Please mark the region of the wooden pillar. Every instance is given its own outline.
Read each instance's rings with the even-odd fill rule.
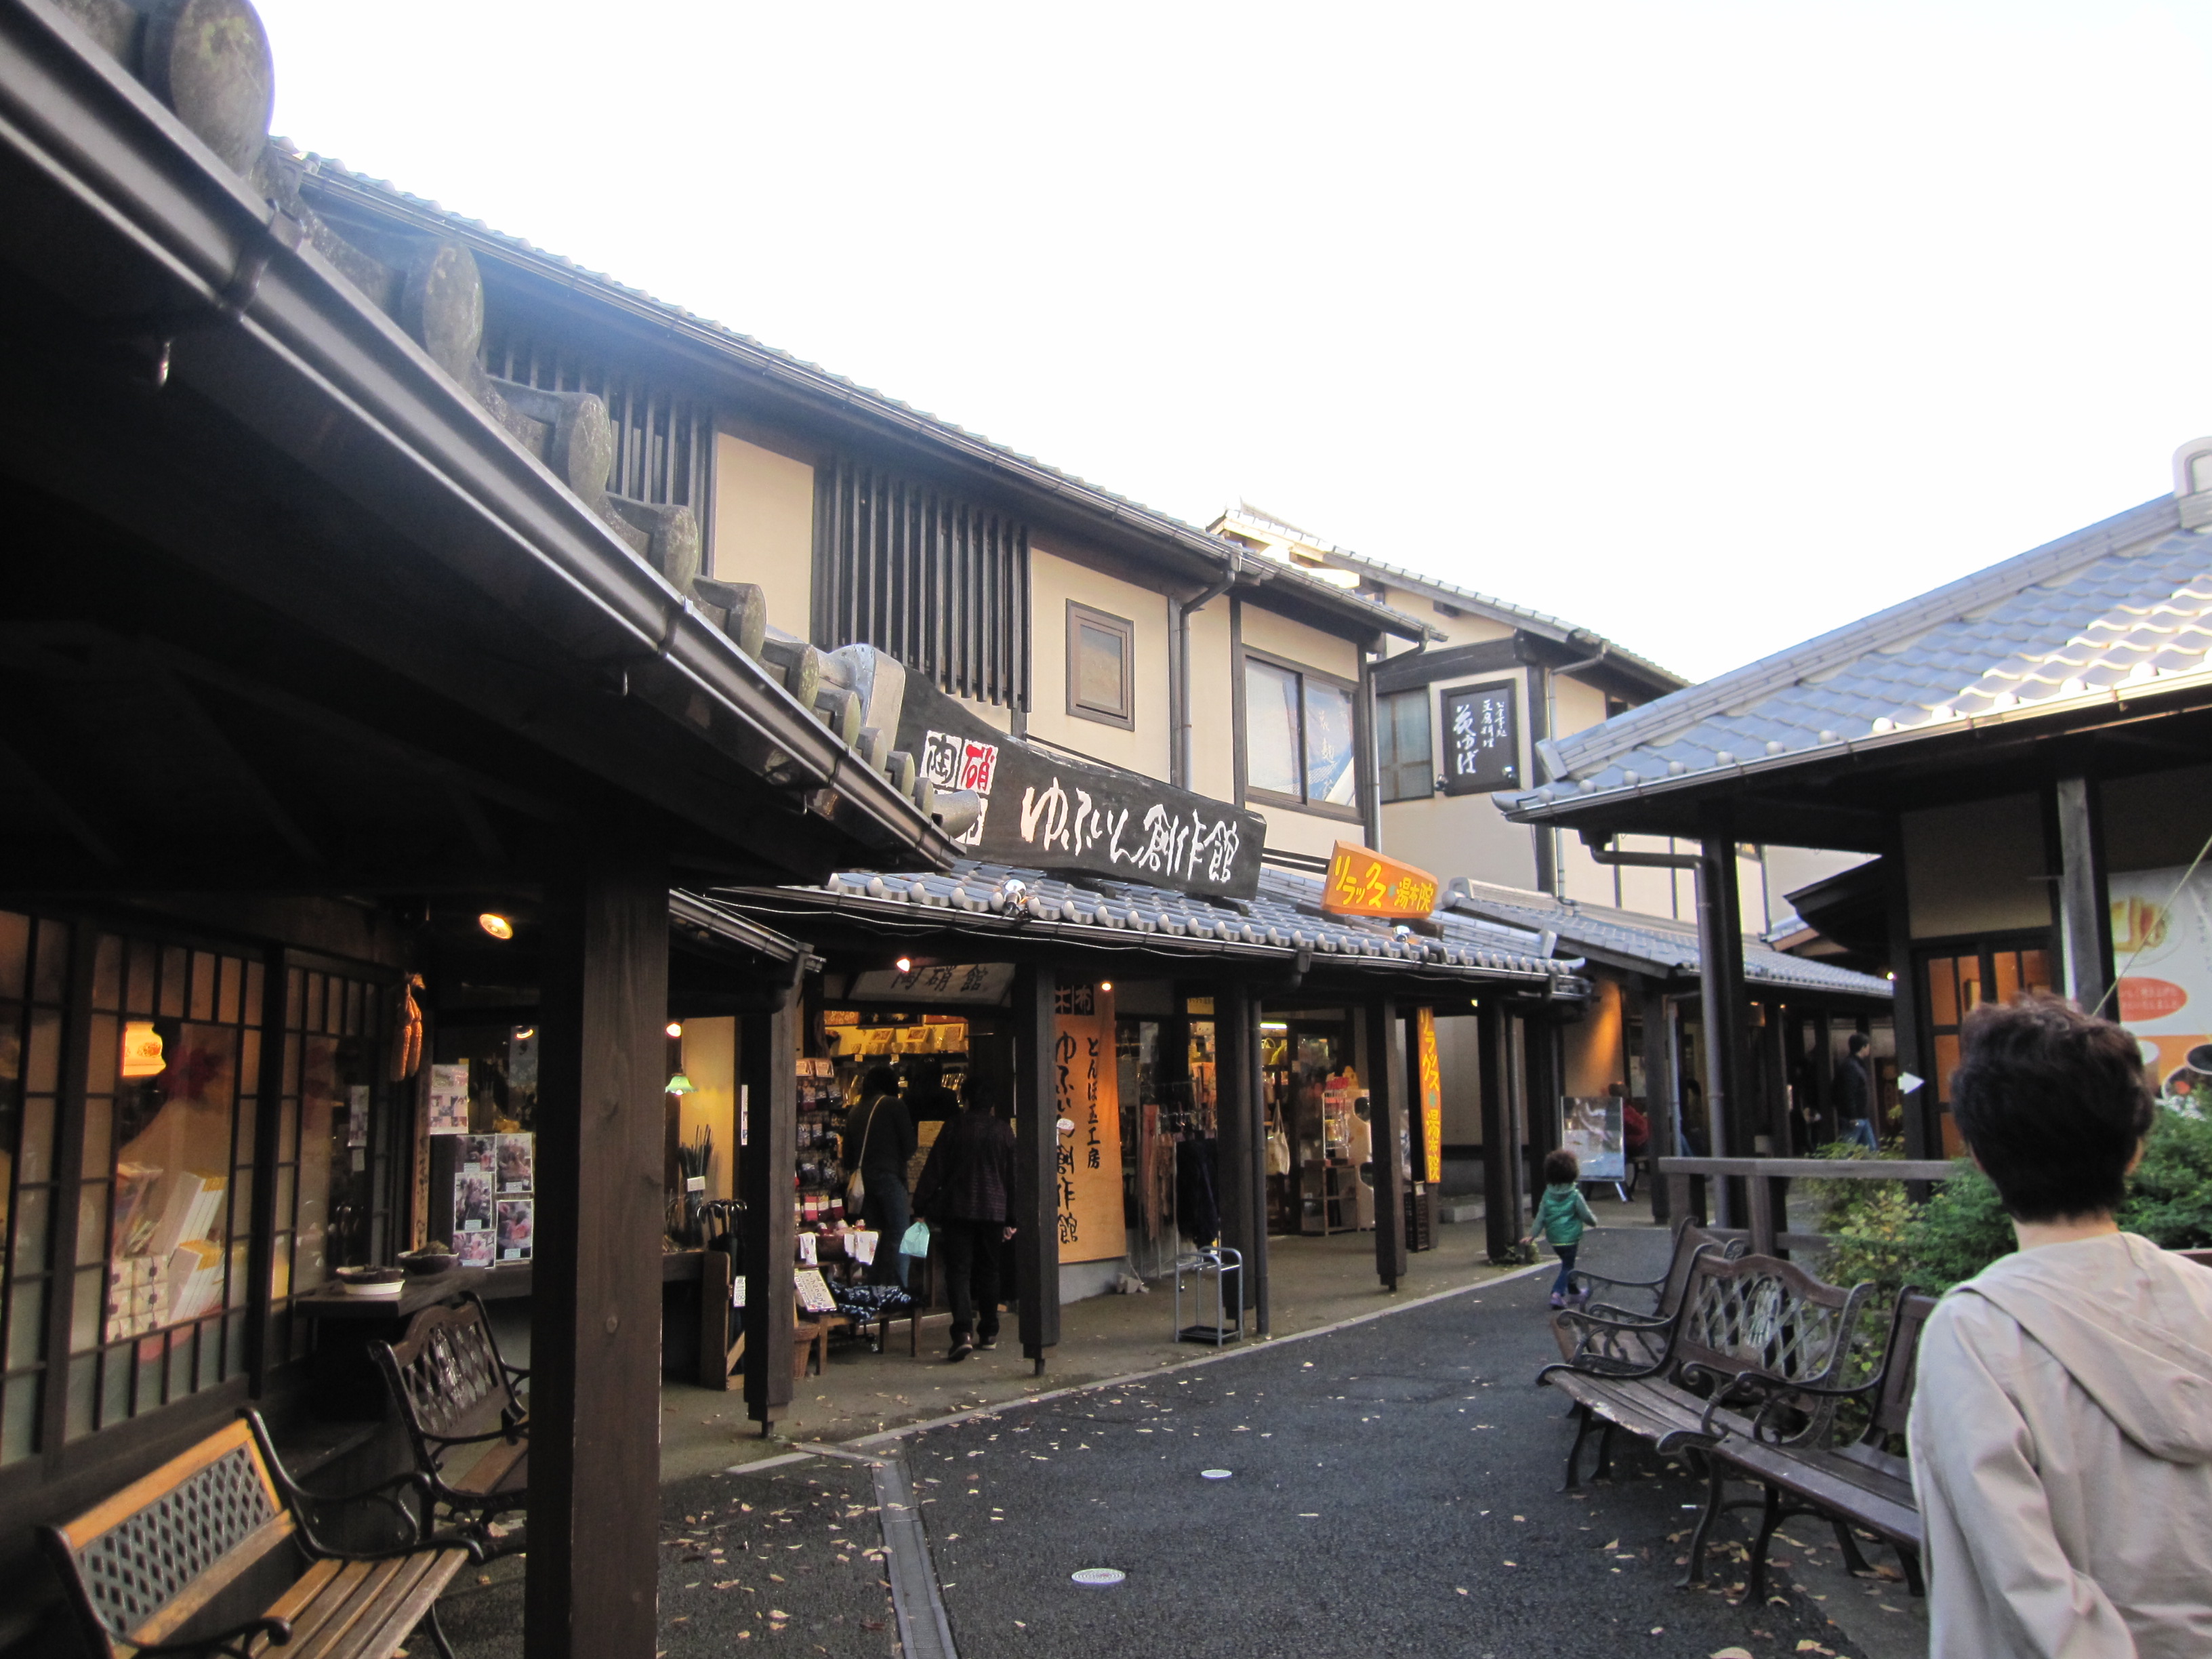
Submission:
[[[1906,861],[1900,822],[1893,813],[1889,818],[1881,860],[1885,908],[1893,983],[1892,1012],[1895,1058],[1900,1074],[1909,1072],[1925,1079],[1933,1064],[1925,1052],[1920,1023],[1920,976],[1915,962]],[[1930,1146],[1941,1146],[1940,1130],[1933,1120],[1939,1091],[1924,1085],[1901,1094],[1905,1158],[1917,1160],[1931,1158]],[[1878,1138],[1886,1127],[1877,1086],[1869,1105]],[[1926,1195],[1926,1187],[1907,1183],[1917,1202]]]
[[[1793,1156],[1794,1144],[1790,1098],[1786,1011],[1777,1002],[1762,1003],[1764,1023],[1759,1028],[1764,1117],[1774,1158],[1785,1158]]]
[[[659,1510],[659,1313],[664,1201],[661,1161],[668,952],[668,874],[660,855],[609,842],[590,845],[549,885],[542,1008],[532,1336],[531,1544],[525,1598],[525,1650],[529,1659],[650,1659],[656,1650]]]
[[[1054,1048],[1057,980],[1054,969],[1024,963],[1017,971],[1011,997],[1015,1059],[1014,1101],[1017,1145],[1015,1208],[1018,1230],[1015,1241],[1019,1334],[1024,1354],[1042,1376],[1048,1349],[1057,1345],[1060,1332],[1059,1228],[1060,1186]]]
[[[1375,1249],[1378,1277],[1386,1291],[1395,1291],[1407,1273],[1405,1159],[1408,1145],[1405,1047],[1395,1000],[1387,995],[1372,998],[1364,1006],[1376,1209]]]
[[[1747,1014],[1745,990],[1740,896],[1733,823],[1723,809],[1709,809],[1707,830],[1702,841],[1698,889],[1698,939],[1709,1145],[1713,1157],[1749,1157],[1754,1118],[1743,1090]],[[1722,1185],[1716,1205],[1722,1225],[1735,1225],[1741,1201],[1731,1182]]]
[[[1808,1085],[1810,1102],[1814,1115],[1812,1139],[1815,1146],[1834,1138],[1837,1129],[1832,1099],[1832,1024],[1828,1010],[1817,1012],[1810,1020],[1813,1036],[1812,1050],[1808,1056]]]
[[[738,1077],[744,1094],[746,1142],[738,1154],[739,1194],[745,1206],[739,1224],[745,1281],[744,1388],[747,1414],[766,1437],[792,1401],[796,1217],[793,1199],[796,1158],[796,1069],[799,1017],[796,988],[764,1010],[740,1016]]]
[[[1217,1157],[1220,1176],[1223,1244],[1240,1252],[1243,1265],[1243,1297],[1259,1335],[1269,1334],[1267,1289],[1267,1191],[1264,1098],[1258,1052],[1258,1001],[1241,983],[1218,982],[1213,988],[1216,1067]]]
[[[1633,985],[1638,997],[1642,1027],[1642,1059],[1645,1085],[1644,1110],[1649,1131],[1648,1155],[1653,1158],[1676,1155],[1680,1151],[1675,1135],[1674,1068],[1671,1005],[1661,980],[1647,975],[1638,977]],[[1654,1221],[1666,1224],[1673,1216],[1668,1182],[1655,1178],[1650,1184]]]
[[[2106,1005],[2115,977],[2107,877],[2102,840],[2100,787],[2095,779],[2077,776],[2057,779],[2053,786],[2060,867],[2058,890],[2066,994],[2082,1009],[2117,1019],[2117,1010]]]
[[[1479,1000],[1478,1013],[1486,1248],[1491,1261],[1501,1263],[1510,1260],[1520,1233],[1517,1133],[1510,1103],[1506,1049],[1509,1036],[1503,997],[1492,990]]]

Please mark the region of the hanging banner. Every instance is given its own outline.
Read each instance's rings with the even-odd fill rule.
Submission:
[[[1431,873],[1364,847],[1340,842],[1334,843],[1324,884],[1321,908],[1329,914],[1399,919],[1427,919],[1434,910],[1438,898],[1438,881]]]
[[[1425,1006],[1415,1011],[1420,1115],[1424,1157],[1423,1180],[1432,1186],[1442,1182],[1443,1108],[1441,1073],[1434,1011]]]
[[[1517,756],[1516,684],[1508,681],[1446,690],[1441,697],[1443,730],[1444,792],[1449,795],[1491,792],[1518,786]]]
[[[1057,1117],[1073,1127],[1060,1135],[1058,1223],[1060,1261],[1079,1262],[1121,1257],[1128,1249],[1124,1212],[1121,1125],[1112,994],[1088,985],[1062,985],[1056,993],[1053,1062]]]
[[[944,790],[972,790],[982,798],[983,815],[955,844],[976,859],[1058,872],[1104,875],[1203,896],[1249,898],[1256,892],[1266,824],[1258,814],[1120,769],[1077,759],[999,732],[946,695],[912,677],[906,684],[896,747],[914,756],[921,776]]]
[[[2108,878],[2115,971],[2118,974],[2116,1016],[2138,1040],[2146,1068],[2163,1104],[2187,1116],[2203,1116],[2212,1107],[2212,871],[2200,868],[2183,885],[2183,866],[2111,873]],[[2109,1003],[2103,1012],[2110,1018],[2116,1012]]]

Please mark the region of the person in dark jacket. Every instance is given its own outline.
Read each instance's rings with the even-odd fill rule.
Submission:
[[[1000,1247],[1014,1236],[1013,1188],[1016,1147],[1011,1127],[992,1111],[988,1084],[982,1079],[970,1079],[965,1106],[948,1121],[933,1146],[915,1189],[914,1207],[933,1224],[934,1249],[945,1275],[952,1316],[949,1361],[963,1361],[978,1346],[988,1351],[997,1346],[1000,1317]]]
[[[908,1260],[899,1248],[912,1218],[906,1174],[917,1144],[913,1119],[899,1095],[899,1075],[891,1066],[878,1066],[864,1075],[861,1103],[848,1115],[841,1152],[847,1168],[860,1173],[866,1188],[862,1210],[866,1225],[878,1234],[874,1262],[868,1276],[871,1283],[908,1285]]]
[[[1853,1033],[1848,1040],[1846,1057],[1837,1066],[1832,1085],[1841,1141],[1856,1143],[1872,1152],[1878,1146],[1871,1118],[1872,1084],[1867,1058],[1871,1041],[1865,1033]]]

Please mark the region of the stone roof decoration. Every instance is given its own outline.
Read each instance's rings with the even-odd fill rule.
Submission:
[[[1103,880],[1081,886],[1039,870],[961,860],[948,874],[897,875],[861,871],[840,873],[822,886],[732,890],[714,896],[760,915],[787,902],[890,915],[915,908],[963,913],[977,919],[1020,922],[1046,936],[1064,936],[1127,947],[1147,939],[1243,955],[1369,960],[1484,982],[1504,977],[1538,981],[1562,998],[1588,994],[1574,962],[1551,958],[1539,933],[1445,912],[1434,916],[1437,938],[1371,920],[1320,915],[1321,880],[1271,868],[1262,873],[1259,895],[1251,900],[1208,899],[1142,884]]]
[[[1445,910],[1487,922],[1555,936],[1561,945],[1604,958],[1629,959],[1652,972],[1693,976],[1702,970],[1695,924],[1554,897],[1547,894],[1485,884],[1457,877],[1446,887]],[[1774,950],[1755,936],[1745,936],[1744,971],[1748,983],[1812,992],[1826,992],[1887,1000],[1894,994],[1890,981]]]
[[[1495,798],[1501,811],[1523,812],[1617,791],[1648,792],[1683,778],[1773,767],[1948,730],[2025,709],[2058,709],[2075,698],[2105,703],[2122,690],[2212,667],[2212,544],[2189,527],[2194,498],[2162,497],[1796,647],[1649,703],[1598,726],[1538,744],[1550,781],[1533,790]]]
[[[863,645],[826,653],[770,627],[761,588],[701,578],[701,530],[690,508],[627,498],[608,489],[616,454],[616,434],[604,400],[594,394],[547,392],[491,377],[482,362],[484,287],[473,252],[458,237],[350,230],[343,235],[302,200],[299,185],[312,161],[266,132],[274,98],[274,59],[264,26],[248,0],[166,0],[160,6],[136,6],[128,0],[61,0],[62,9],[98,46],[162,100],[218,159],[268,200],[280,239],[312,248],[410,337],[440,369],[604,524],[607,531],[848,746],[953,836],[972,825],[981,807],[974,795],[939,791],[919,775],[915,757],[891,748],[903,678],[896,663]],[[167,374],[166,347],[147,369],[156,389]]]

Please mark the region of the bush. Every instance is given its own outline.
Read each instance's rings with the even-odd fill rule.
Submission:
[[[2162,1109],[2154,1121],[2143,1160],[2130,1182],[2130,1194],[2118,1214],[2121,1226],[2167,1249],[2212,1248],[2212,1121]]]

